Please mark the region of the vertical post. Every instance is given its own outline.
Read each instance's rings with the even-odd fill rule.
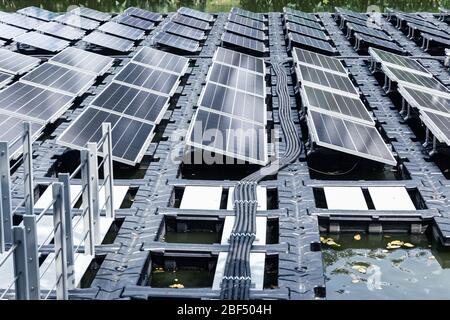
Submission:
[[[3,223],[4,225],[3,216],[3,212],[1,204],[0,206],[0,254],[2,254],[4,252],[5,248],[4,232],[4,228]],[[0,190],[0,202],[2,198],[1,195],[1,188]]]
[[[90,168],[88,163],[89,157],[89,150],[81,150],[81,172],[82,190],[83,190],[82,194],[83,226],[83,235],[88,237],[84,240],[85,248],[85,255],[95,255],[95,247],[94,224],[94,220],[92,208],[92,194],[91,185],[89,182],[90,172],[89,174]]]
[[[23,134],[22,138],[23,148],[24,177],[24,185],[25,207],[26,213],[32,215],[34,210],[34,191],[33,176],[32,149],[31,128],[31,124],[28,122],[23,122]]]
[[[27,261],[27,255],[25,243],[25,228],[22,226],[17,226],[13,228],[13,238],[14,242],[17,246],[13,253],[14,275],[16,279],[15,282],[15,292],[16,300],[28,300],[29,298],[28,282]]]
[[[63,187],[63,183],[54,183],[53,188],[53,197],[54,203],[53,207],[54,223],[54,233],[55,255],[56,284],[56,295],[58,300],[68,300],[67,268],[66,244],[65,229],[64,199]]]
[[[68,285],[69,289],[73,289],[75,287],[74,254],[73,248],[74,248],[73,240],[72,211],[72,201],[70,191],[70,175],[67,173],[62,173],[58,175],[59,182],[63,183],[64,201],[65,227],[66,243],[67,268],[68,278]]]
[[[40,275],[39,271],[38,248],[36,219],[36,215],[23,215],[23,224],[25,228],[25,243],[27,255],[28,281],[29,299],[34,300],[40,300]]]
[[[100,243],[100,217],[99,196],[98,185],[99,187],[98,178],[98,168],[97,143],[92,143],[87,143],[87,147],[89,154],[88,162],[89,172],[89,183],[91,187],[92,207],[94,226],[95,243]]]
[[[0,193],[2,197],[1,200],[2,213],[3,237],[5,243],[11,244],[13,240],[12,231],[12,218],[11,197],[10,168],[9,163],[9,159],[8,142],[0,142],[0,187],[1,191]]]
[[[113,195],[114,193],[113,186],[114,188],[113,173],[113,166],[112,143],[112,138],[111,123],[102,123],[102,136],[107,136],[103,143],[103,148],[104,162],[103,166],[104,180],[105,185],[104,188],[105,192],[106,210],[106,217],[111,219],[115,219],[114,204],[114,199]]]

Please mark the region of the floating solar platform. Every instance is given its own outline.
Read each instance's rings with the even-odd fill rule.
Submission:
[[[316,51],[323,52],[331,54],[335,54],[337,51],[329,42],[306,36],[295,33],[289,32],[288,37],[289,42],[292,47],[305,47]]]
[[[143,39],[145,35],[145,31],[118,23],[111,21],[108,22],[100,26],[97,30],[100,31],[116,36],[135,41],[141,40]]]
[[[136,17],[129,15],[128,15],[124,13],[117,16],[113,19],[113,21],[132,27],[141,29],[147,31],[148,31],[152,30],[155,26],[154,22]]]
[[[187,58],[176,55],[148,47],[142,47],[136,54],[132,59],[133,62],[149,66],[176,74],[180,76],[184,75],[187,71],[189,64],[189,59]]]
[[[24,55],[4,49],[0,49],[0,71],[12,74],[13,75],[20,75],[25,73],[37,66],[41,63],[41,60],[37,58]]]
[[[191,17],[196,19],[205,21],[210,23],[214,21],[214,16],[211,14],[210,14],[196,10],[189,8],[185,7],[181,7],[176,11],[179,13],[183,15]]]
[[[49,63],[45,63],[23,77],[22,77],[20,81],[26,83],[38,86],[43,88],[60,92],[67,95],[80,96],[86,92],[92,85],[95,82],[96,76],[91,74],[54,64]]]
[[[193,53],[198,52],[200,48],[200,44],[197,41],[170,34],[165,32],[160,32],[153,37],[153,41],[159,45],[170,47],[178,50],[185,51]]]
[[[398,164],[388,147],[383,140],[379,132],[375,127],[335,117],[314,111],[308,110],[308,124],[315,143],[320,146],[364,158],[394,166]]]
[[[8,114],[12,116],[20,118],[26,121],[30,121],[44,125],[51,123],[58,119],[70,106],[74,100],[73,96],[68,95],[45,89],[21,82],[17,82],[0,92],[0,113]]]
[[[57,37],[62,38],[69,41],[73,41],[81,39],[85,34],[83,30],[73,27],[55,22],[48,22],[39,25],[36,30],[49,35]]]
[[[79,7],[70,11],[70,13],[77,15],[94,20],[98,21],[103,22],[110,20],[112,16],[111,14],[84,7]]]
[[[229,22],[225,25],[225,29],[230,32],[250,38],[255,39],[260,41],[264,41],[266,40],[266,36],[264,32],[260,30],[248,27],[231,22]]]
[[[0,24],[0,38],[8,40],[11,40],[17,36],[21,35],[27,32],[27,30],[20,28],[1,23]]]
[[[33,6],[31,6],[19,10],[16,12],[33,18],[34,18],[48,22],[54,20],[59,14],[53,12],[48,10]]]
[[[245,17],[230,13],[228,17],[228,21],[238,24],[248,27],[264,31],[265,30],[267,30],[267,27],[263,22],[250,19]]]
[[[134,7],[128,7],[124,12],[125,14],[143,19],[154,22],[160,22],[164,19],[163,18],[162,14],[153,12],[138,8]]]
[[[0,15],[0,22],[21,28],[28,30],[31,30],[36,28],[39,24],[43,23],[43,21],[30,17],[25,16],[17,13],[11,13],[4,15]]]
[[[14,37],[14,41],[20,44],[51,52],[57,52],[61,51],[70,45],[70,42],[46,35],[33,31]]]
[[[83,38],[82,40],[93,45],[120,52],[129,52],[135,46],[133,41],[114,36],[97,31],[94,31]]]
[[[175,14],[170,18],[172,22],[197,29],[204,31],[210,30],[211,28],[210,24],[204,21],[199,20],[179,14]]]
[[[75,14],[67,13],[67,14],[59,16],[55,19],[55,21],[71,26],[77,28],[90,31],[96,29],[101,24],[97,21],[95,21]]]
[[[87,142],[100,142],[102,135],[102,123],[110,123],[112,128],[113,154],[113,159],[133,166],[141,160],[152,139],[155,125],[124,116],[119,115],[92,107],[88,107],[83,112],[60,136],[56,141],[60,144],[78,150],[85,150]]]
[[[239,47],[248,50],[256,52],[260,54],[264,54],[267,50],[266,45],[265,47],[264,42],[252,39],[242,36],[230,33],[231,32],[224,32],[221,39],[223,43],[230,44],[230,45]]]
[[[108,57],[93,53],[89,52],[73,47],[69,47],[63,51],[53,57],[49,61],[49,63],[56,64],[93,74],[98,75],[102,75],[110,69],[114,62],[114,58]]]
[[[189,27],[169,21],[163,26],[163,30],[167,33],[168,33],[183,37],[193,40],[198,41],[202,41],[206,39],[206,36],[204,31],[197,29]]]

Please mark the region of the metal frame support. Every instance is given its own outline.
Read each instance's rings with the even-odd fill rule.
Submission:
[[[104,156],[103,170],[104,178],[104,182],[106,215],[107,218],[115,219],[114,204],[114,199],[113,195],[114,193],[113,186],[114,188],[113,167],[112,142],[112,132],[110,123],[102,123],[102,136],[107,136],[103,143],[102,148]]]
[[[63,183],[64,201],[65,227],[66,247],[67,264],[68,284],[69,289],[74,289],[75,287],[74,251],[72,218],[73,218],[71,204],[72,201],[70,193],[70,175],[67,173],[61,173],[58,177],[59,182]]]
[[[54,229],[55,259],[56,281],[56,296],[58,300],[68,300],[67,266],[66,237],[66,226],[64,208],[64,188],[62,183],[53,183],[53,195],[54,203],[53,207]]]
[[[84,228],[83,231],[83,235],[88,235],[84,242],[85,244],[85,254],[90,255],[95,255],[95,246],[94,223],[94,218],[92,208],[92,186],[89,182],[90,178],[89,155],[89,150],[81,150],[81,171],[82,191],[83,189],[82,196],[83,224]]]
[[[25,229],[23,226],[15,226],[12,230],[15,245],[17,245],[13,253],[13,258],[15,282],[15,294],[16,300],[28,300],[29,298],[28,272],[27,269],[28,265],[27,260],[27,252],[25,243],[26,243],[25,236],[26,238]]]
[[[0,252],[2,251],[2,247],[6,244],[10,244],[13,242],[12,227],[12,220],[11,193],[11,187],[10,172],[9,159],[8,142],[0,142],[0,183],[1,205],[2,222],[0,224]]]
[[[98,148],[97,143],[92,143],[87,143],[87,147],[89,154],[88,160],[89,174],[89,181],[91,192],[90,194],[92,199],[91,203],[92,207],[91,206],[93,216],[94,226],[94,237],[97,244],[102,240],[99,239],[100,231],[100,215],[99,200],[99,196],[98,185],[99,187],[98,178],[98,157],[97,152]]]
[[[40,281],[39,262],[38,251],[37,228],[36,215],[23,215],[23,224],[25,228],[25,242],[27,255],[28,269],[28,292],[30,300],[40,300]]]
[[[32,141],[31,132],[31,124],[28,122],[23,122],[23,133],[22,137],[23,149],[24,177],[24,187],[25,207],[26,213],[31,215],[34,214],[34,192],[33,169]]]

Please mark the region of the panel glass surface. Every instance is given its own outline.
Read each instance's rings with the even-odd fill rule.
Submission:
[[[106,33],[112,34],[112,35],[124,38],[137,41],[138,40],[142,40],[145,35],[145,31],[118,23],[117,22],[109,21],[98,28],[99,31],[102,31]]]
[[[437,80],[435,78],[414,73],[402,70],[395,68],[385,66],[381,66],[386,75],[394,81],[399,82],[405,85],[405,86],[410,85],[417,86],[434,90],[442,92],[448,92],[447,88]]]
[[[71,41],[81,39],[86,33],[80,29],[66,25],[55,22],[48,22],[39,25],[36,30],[47,34],[65,39]]]
[[[355,33],[354,35],[357,40],[361,42],[365,42],[368,46],[379,47],[388,49],[393,50],[397,52],[404,52],[404,50],[399,46],[396,43],[378,38],[363,34]]]
[[[147,20],[154,22],[160,22],[163,18],[161,14],[134,7],[130,7],[125,10],[124,13],[133,16]]]
[[[101,75],[107,71],[110,68],[114,61],[114,59],[109,57],[93,53],[76,48],[70,47],[60,53],[51,58],[50,61],[51,62],[62,64],[99,75]]]
[[[134,45],[133,41],[114,36],[97,31],[95,31],[87,35],[82,40],[89,43],[106,48],[121,52],[127,52],[132,49]]]
[[[114,18],[114,21],[129,26],[141,29],[147,31],[148,31],[154,28],[154,22],[136,17],[130,15],[124,14],[120,14]]]
[[[399,86],[399,92],[408,102],[411,106],[421,109],[427,109],[431,111],[450,115],[450,96],[445,96],[437,94],[433,94],[425,91],[407,87],[405,86]]]
[[[232,22],[228,22],[225,27],[226,30],[234,33],[239,34],[244,36],[262,41],[266,40],[265,39],[265,35],[263,31],[256,29],[240,25]]]
[[[10,40],[20,35],[25,33],[27,30],[13,26],[8,25],[6,24],[0,23],[0,38]]]
[[[204,31],[205,31],[211,28],[210,27],[209,23],[189,17],[176,13],[171,17],[171,21],[175,22],[179,24],[198,29]]]
[[[414,60],[409,58],[385,51],[374,48],[369,48],[369,52],[378,62],[391,64],[393,66],[398,66],[404,68],[409,69],[427,74],[428,72],[421,64]]]
[[[112,15],[108,13],[102,12],[92,9],[85,7],[77,7],[69,12],[80,16],[99,21],[103,22],[108,20],[111,19]]]
[[[16,13],[11,13],[4,15],[0,15],[0,22],[1,22],[14,26],[29,30],[35,29],[39,24],[43,23],[43,21]]]
[[[79,16],[79,15],[67,13],[67,14],[59,16],[54,20],[73,27],[84,29],[82,30],[93,30],[97,28],[100,24],[98,21],[96,21],[86,18]]]
[[[425,122],[427,126],[431,131],[438,139],[440,141],[450,146],[450,116],[445,116],[431,112],[423,111],[421,111],[422,118]]]
[[[228,21],[232,22],[249,27],[260,30],[266,30],[266,27],[264,23],[260,21],[253,20],[242,16],[230,13],[228,17]]]
[[[192,52],[197,52],[199,48],[199,42],[189,39],[174,35],[166,33],[167,32],[159,32],[159,33],[155,35],[153,39],[156,43],[174,48],[185,51]]]
[[[178,9],[178,13],[195,18],[201,20],[205,21],[210,22],[214,21],[214,16],[208,13],[203,12],[189,8],[185,7],[181,7]]]
[[[300,35],[296,33],[288,33],[289,40],[295,45],[305,46],[316,49],[322,51],[334,53],[337,50],[328,42],[313,38],[308,36]]]
[[[297,48],[293,48],[292,53],[294,60],[299,63],[311,65],[341,73],[345,75],[347,74],[347,71],[340,60],[335,58],[319,54],[309,51]]]
[[[286,21],[287,21],[301,25],[320,30],[323,30],[323,26],[317,22],[295,16],[289,14],[285,14],[285,17]]]
[[[264,60],[262,59],[238,52],[221,47],[218,47],[214,56],[215,61],[234,66],[258,73],[265,74],[265,69]]]
[[[288,7],[284,7],[283,10],[284,13],[289,14],[306,19],[313,21],[318,21],[318,19],[314,14],[308,13],[290,8]]]
[[[22,74],[30,70],[39,64],[41,61],[40,59],[21,54],[4,49],[0,49],[0,70],[16,75]]]
[[[286,27],[289,32],[293,32],[322,40],[326,41],[330,39],[329,38],[323,31],[316,29],[308,27],[293,23],[287,22]]]
[[[25,33],[14,38],[14,41],[18,42],[18,43],[34,47],[40,49],[52,52],[58,52],[69,46],[70,42],[36,32],[31,32]]]
[[[198,41],[204,40],[205,39],[205,35],[204,31],[179,24],[170,21],[165,24],[163,28],[165,32],[177,35]]]
[[[383,31],[356,24],[349,22],[347,24],[347,28],[350,28],[351,30],[360,34],[364,34],[368,35],[382,39],[391,39],[391,37],[384,32]]]
[[[59,15],[58,14],[51,11],[40,8],[34,6],[30,6],[19,10],[17,12],[21,14],[35,18],[46,21],[50,21],[57,17]]]
[[[248,49],[259,52],[263,52],[267,49],[266,48],[263,42],[238,35],[227,32],[225,32],[222,36],[222,41],[230,44]]]
[[[234,13],[251,19],[261,21],[263,22],[267,20],[264,15],[264,14],[252,12],[252,11],[245,10],[241,8],[235,7],[234,7],[229,11],[232,13]]]
[[[158,50],[148,47],[144,47],[131,59],[134,61],[151,66],[155,66],[155,67],[175,73],[180,75],[184,74],[189,63],[189,59],[184,57]]]

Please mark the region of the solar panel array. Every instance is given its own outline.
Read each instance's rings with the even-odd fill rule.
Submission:
[[[112,128],[113,154],[114,160],[133,166],[141,160],[151,141],[154,130],[166,112],[169,104],[169,100],[178,86],[180,77],[186,72],[189,60],[166,52],[144,47],[131,60],[113,79],[111,83],[100,93],[82,113],[62,134],[56,141],[62,145],[76,149],[84,149],[87,142],[98,142],[101,138],[101,123],[110,121]]]
[[[201,30],[206,31],[210,29],[210,24],[207,22],[190,17],[185,16],[178,13],[176,14],[175,14],[171,17],[171,21],[182,25],[194,28]]]
[[[187,137],[187,145],[257,164],[264,165],[268,162],[267,147],[267,139],[265,128],[267,121],[267,108],[265,100],[265,70],[264,61],[255,57],[223,48],[219,48],[214,55],[213,63],[209,71],[206,83],[199,99],[197,111],[191,123]]]
[[[43,23],[43,21],[16,13],[10,13],[6,14],[0,15],[0,22],[10,25],[22,28],[27,30],[31,30],[36,28],[39,24]]]
[[[51,11],[40,8],[34,6],[30,6],[19,10],[16,12],[33,18],[34,18],[45,21],[51,21],[56,18],[58,14]]]
[[[396,165],[395,159],[376,128],[374,120],[360,98],[359,92],[348,77],[348,73],[341,61],[335,58],[300,49],[294,49],[292,53],[296,66],[296,73],[301,86],[300,90],[303,108],[307,110],[307,119],[313,141],[320,146],[391,165]]]
[[[8,40],[11,40],[17,36],[18,36],[25,33],[27,30],[20,28],[12,26],[5,24],[1,24],[0,27],[0,38]]]
[[[432,132],[435,138],[450,147],[450,91],[420,64],[416,60],[370,48],[369,53],[374,61],[381,64],[381,71],[392,81],[397,83],[397,89],[404,100],[409,106],[418,110],[420,118],[428,129]]]
[[[299,17],[290,14],[286,14],[284,15],[286,22],[289,22],[305,26],[319,30],[323,30],[324,29],[322,25],[318,22],[313,21]]]
[[[116,16],[113,20],[113,21],[129,26],[147,31],[148,31],[154,28],[155,24],[154,22],[136,17],[129,15],[125,14],[120,14]]]
[[[36,28],[36,30],[48,35],[49,35],[65,39],[65,40],[72,41],[81,39],[85,34],[83,30],[73,27],[55,22],[51,21],[53,22],[49,22],[41,24]]]
[[[253,39],[243,36],[235,34],[228,32],[224,32],[221,39],[223,43],[230,45],[239,47],[243,48],[247,50],[251,50],[259,53],[263,53],[267,51],[267,47],[265,46],[264,42]]]
[[[13,75],[21,75],[27,72],[35,67],[40,64],[41,60],[37,58],[28,56],[8,50],[4,49],[0,49],[0,71],[12,74]]]
[[[98,75],[102,75],[110,69],[114,62],[114,59],[112,58],[89,52],[73,47],[69,47],[60,53],[56,55],[49,60],[49,63],[56,64],[83,71],[93,74]]]
[[[22,45],[24,45],[51,52],[57,52],[61,51],[70,45],[70,42],[50,36],[42,34],[35,31],[22,34],[13,38],[14,41]]]
[[[263,31],[267,29],[266,25],[263,22],[244,17],[236,14],[230,13],[228,17],[228,21],[245,26]]]

